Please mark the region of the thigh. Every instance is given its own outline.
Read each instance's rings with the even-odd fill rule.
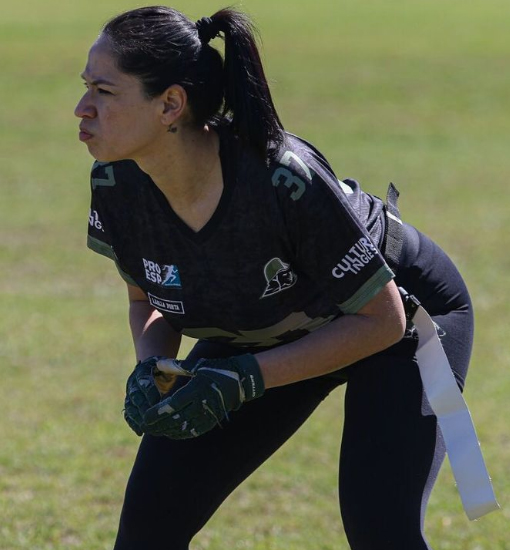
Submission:
[[[474,325],[472,305],[468,290],[457,268],[445,252],[429,238],[411,226],[405,224],[404,243],[400,265],[395,282],[417,297],[437,325],[440,338],[459,386],[463,389],[472,349]]]
[[[388,353],[370,358],[351,369],[345,397],[345,420],[340,462],[340,501],[345,530],[352,550],[427,550],[428,546],[423,535],[423,517],[427,500],[444,456],[444,449],[434,416],[422,414],[422,385],[417,365],[414,360],[413,341],[403,342],[393,355]]]
[[[417,334],[410,330],[405,338],[394,346],[349,368],[345,402],[345,419],[340,468],[340,493],[342,514],[347,535],[353,550],[425,550],[429,548],[423,533],[423,522],[427,501],[445,455],[445,449],[441,434],[424,394],[416,358]],[[406,226],[404,247],[396,282],[419,299],[438,327],[438,333],[459,386],[463,388],[471,353],[473,334],[473,314],[468,291],[454,264],[436,244],[410,226]]]
[[[187,549],[190,541],[230,493],[289,438],[309,416],[337,383],[330,380],[315,379],[268,391],[261,398],[245,404],[237,411],[231,414],[229,422],[196,439],[177,441],[162,437],[144,436],[128,484],[115,550]],[[234,352],[230,347],[201,345],[192,353],[201,356],[220,356]]]

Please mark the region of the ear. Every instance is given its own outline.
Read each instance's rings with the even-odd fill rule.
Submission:
[[[182,115],[187,105],[187,96],[186,92],[182,86],[176,84],[169,87],[160,95],[161,103],[161,121],[164,126],[169,126],[177,121]]]

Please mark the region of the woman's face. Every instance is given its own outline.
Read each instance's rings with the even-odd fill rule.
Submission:
[[[87,65],[82,75],[87,89],[75,109],[75,115],[81,119],[79,139],[86,144],[91,155],[98,160],[104,162],[125,159],[138,159],[152,152],[159,140],[166,132],[166,128],[161,121],[161,102],[159,98],[150,99],[145,95],[140,80],[134,76],[124,73],[117,68],[106,37],[101,36],[90,49]]]

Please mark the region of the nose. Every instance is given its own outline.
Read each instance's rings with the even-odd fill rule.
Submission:
[[[96,115],[96,110],[89,98],[89,92],[85,93],[76,106],[74,112],[75,116],[79,118],[94,118]]]

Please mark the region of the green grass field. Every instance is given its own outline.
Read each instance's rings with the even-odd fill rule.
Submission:
[[[455,259],[468,282],[476,308],[478,333],[466,393],[502,510],[472,524],[465,516],[447,463],[430,500],[426,529],[435,550],[510,550],[510,388],[509,287],[510,253],[510,154],[510,53],[508,1],[501,0],[429,0],[315,1],[312,5],[288,0],[245,0],[241,7],[253,16],[263,36],[263,53],[279,111],[288,130],[312,140],[328,157],[341,177],[357,177],[369,191],[382,196],[390,179],[400,187],[403,217],[435,238]],[[1,383],[0,390],[0,548],[4,550],[100,550],[112,548],[125,484],[138,444],[121,417],[124,382],[133,365],[124,286],[111,263],[87,251],[85,244],[89,199],[88,176],[91,160],[78,138],[73,109],[83,90],[79,75],[84,67],[88,49],[107,17],[137,4],[118,0],[74,2],[28,0],[3,6],[0,24],[0,98],[0,233],[0,330]],[[192,545],[193,550],[348,550],[337,506],[337,465],[342,422],[343,388],[329,398],[306,426],[243,486],[239,488]],[[210,14],[223,3],[179,0],[173,5],[196,18]]]

